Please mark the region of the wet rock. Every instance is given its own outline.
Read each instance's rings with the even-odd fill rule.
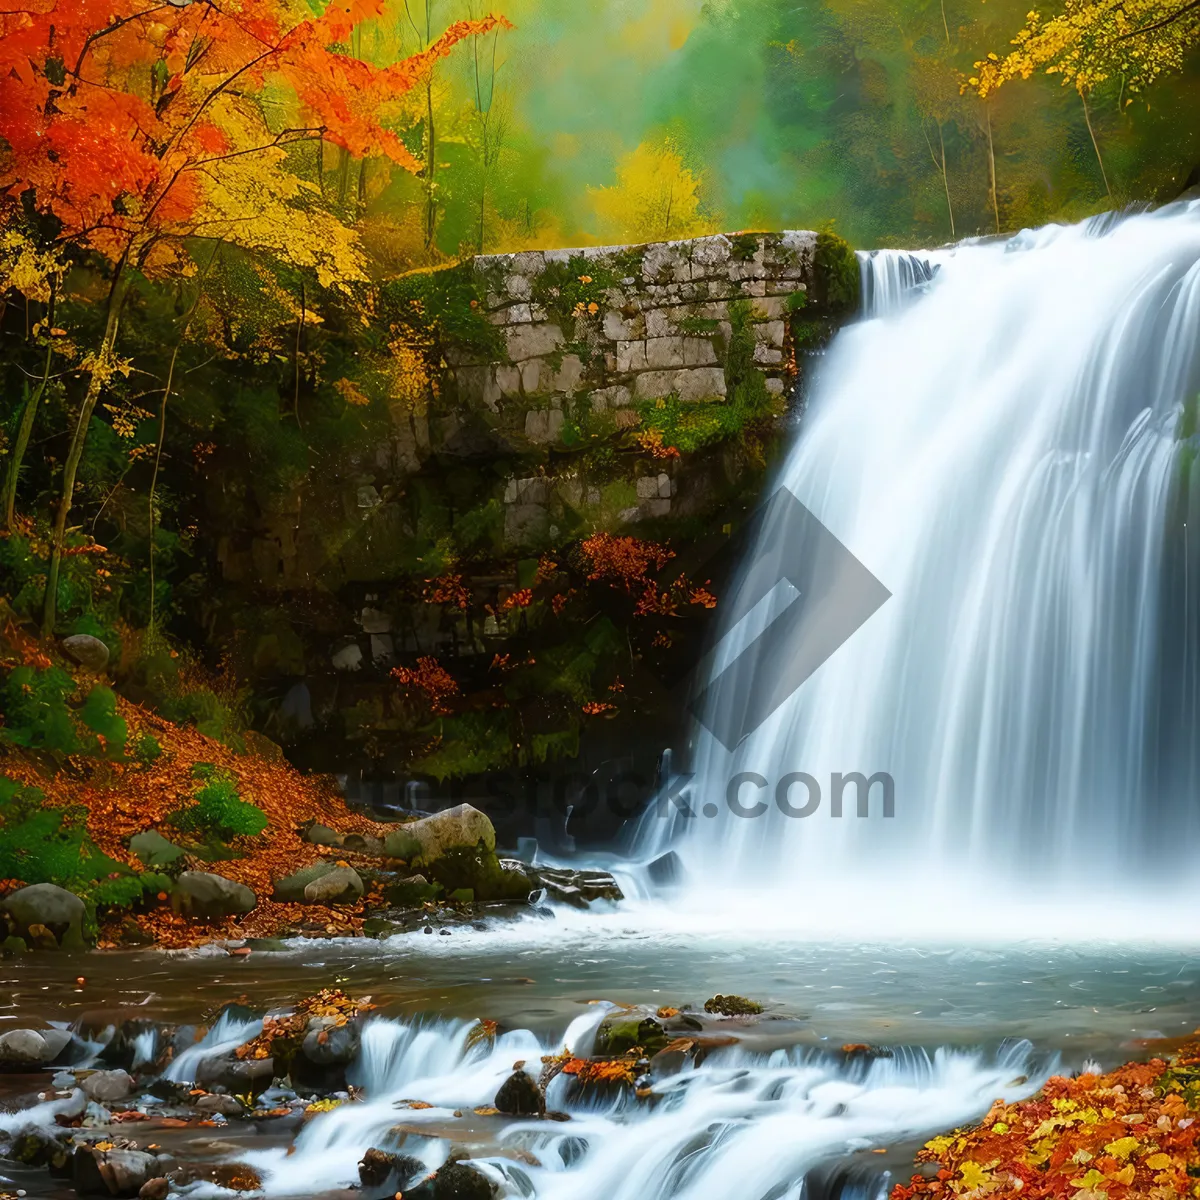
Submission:
[[[148,1180],[158,1174],[158,1164],[154,1155],[137,1150],[119,1149],[100,1150],[90,1146],[77,1146],[72,1159],[72,1177],[76,1190],[82,1195],[96,1195],[120,1197],[136,1197]]]
[[[332,829],[320,823],[313,823],[305,832],[305,840],[311,844],[330,847],[341,847],[343,843],[343,836]]]
[[[66,1135],[57,1135],[46,1129],[26,1129],[16,1135],[4,1153],[4,1157],[27,1166],[36,1167],[48,1166],[60,1170],[70,1156],[71,1148]]]
[[[123,1069],[94,1071],[80,1081],[79,1086],[90,1101],[106,1104],[127,1099],[135,1089],[134,1079]]]
[[[197,1066],[195,1083],[198,1087],[211,1088],[219,1086],[236,1095],[250,1093],[254,1094],[266,1088],[274,1077],[274,1058],[238,1060],[231,1055],[203,1059]]]
[[[168,866],[183,856],[186,852],[154,830],[149,830],[134,835],[129,841],[129,848],[142,862],[148,868],[157,869]]]
[[[624,897],[613,875],[606,872],[591,870],[571,870],[542,867],[526,868],[534,887],[543,887],[550,898],[582,908],[597,900],[621,901]],[[503,860],[508,863],[516,860]]]
[[[312,1028],[305,1036],[301,1045],[301,1052],[308,1061],[316,1065],[348,1064],[357,1055],[361,1041],[361,1026],[356,1022],[350,1022],[344,1025],[324,1029]]]
[[[38,1070],[51,1059],[50,1048],[40,1032],[26,1029],[15,1029],[0,1036],[0,1070],[8,1072],[21,1072]]]
[[[384,852],[386,856],[407,861],[420,856],[422,848],[420,842],[408,832],[409,826],[405,826],[388,833],[384,840]]]
[[[499,1089],[494,1099],[494,1107],[505,1115],[516,1116],[539,1116],[544,1110],[544,1099],[535,1081],[523,1070],[515,1070]]]
[[[439,1169],[435,1175],[405,1193],[405,1200],[493,1200],[496,1192],[490,1180],[477,1170],[463,1163],[449,1162]]]
[[[210,1093],[196,1099],[194,1107],[197,1111],[207,1114],[218,1114],[225,1117],[240,1117],[244,1115],[246,1110],[242,1103],[232,1095]]]
[[[687,1013],[677,1013],[674,1017],[667,1018],[662,1021],[663,1028],[666,1032],[674,1034],[683,1034],[702,1031],[704,1027],[701,1021]]]
[[[29,939],[31,927],[41,925],[51,932],[63,948],[79,948],[83,946],[82,926],[86,913],[86,907],[81,899],[65,889],[49,883],[42,883],[21,888],[9,895],[0,907],[9,917],[17,935]]]
[[[249,887],[219,875],[207,872],[186,871],[179,876],[172,894],[172,904],[176,911],[184,915],[208,919],[214,919],[251,912],[257,904],[257,898]]]
[[[164,1176],[157,1176],[146,1181],[139,1190],[138,1195],[139,1200],[166,1200],[170,1192],[170,1181]]]
[[[330,905],[337,904],[351,904],[362,898],[364,886],[361,878],[355,870],[348,867],[338,867],[307,884],[304,890],[304,898],[306,902]]]
[[[732,1016],[756,1015],[763,1013],[763,1006],[757,1002],[737,995],[724,995],[718,994],[705,1002],[704,1011],[713,1015]]]
[[[369,1148],[358,1165],[360,1184],[365,1191],[390,1196],[400,1191],[412,1180],[424,1172],[425,1166],[420,1160],[408,1155],[386,1152],[377,1148]]]
[[[62,647],[67,656],[88,671],[98,674],[106,670],[110,657],[109,647],[97,637],[85,634],[74,634],[63,639]]]
[[[643,1016],[636,1013],[619,1013],[606,1018],[597,1031],[595,1042],[595,1050],[598,1055],[622,1055],[637,1046],[649,1054],[653,1054],[665,1047],[669,1040],[660,1022],[654,1017]]]
[[[667,887],[676,885],[682,882],[685,873],[682,861],[676,851],[669,851],[651,862],[646,869],[647,877],[652,884],[661,887]]]

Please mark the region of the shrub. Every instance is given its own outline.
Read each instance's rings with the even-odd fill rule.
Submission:
[[[128,736],[128,725],[117,712],[117,702],[115,694],[106,686],[96,685],[88,694],[80,714],[83,724],[101,739],[105,756],[114,760],[123,760]]]
[[[66,672],[56,667],[41,669],[21,665],[10,672],[1,689],[5,724],[0,733],[7,742],[29,749],[46,750],[64,755],[76,753],[81,747],[74,720],[67,704],[67,697],[74,691],[75,683]]]
[[[238,836],[255,836],[262,833],[269,823],[266,814],[254,805],[241,799],[233,775],[208,763],[197,763],[193,769],[194,776],[206,782],[195,795],[192,803],[170,815],[168,821],[182,831],[225,840]]]

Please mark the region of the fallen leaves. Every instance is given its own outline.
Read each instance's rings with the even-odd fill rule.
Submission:
[[[1086,1074],[1073,1079],[1052,1077],[1034,1098],[1008,1105],[997,1099],[979,1127],[931,1139],[917,1155],[917,1161],[940,1166],[934,1178],[913,1175],[911,1183],[894,1188],[891,1200],[922,1200],[933,1197],[1021,1196],[1025,1200],[1167,1200],[1197,1194],[1196,1178],[1200,1173],[1200,1043],[1192,1042],[1171,1059],[1155,1058],[1146,1063],[1130,1063],[1106,1075]]]

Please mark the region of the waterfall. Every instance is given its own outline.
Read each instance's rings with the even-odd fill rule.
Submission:
[[[778,479],[891,595],[793,694],[731,751],[700,726],[692,745],[691,784],[657,806],[644,847],[675,846],[702,888],[771,885],[795,897],[803,883],[893,873],[898,892],[927,892],[935,881],[958,879],[967,893],[1045,873],[1072,884],[1136,879],[1194,855],[1200,824],[1196,679],[1200,644],[1200,475],[1195,397],[1200,390],[1200,202],[1117,219],[1108,218],[917,255],[863,255],[864,313],[835,338],[811,386],[804,418]],[[802,611],[803,597],[783,584],[758,604],[762,578],[794,577],[814,547],[768,523],[758,533],[740,582],[722,604],[733,615],[712,655],[710,678],[746,654],[757,688],[779,680],[789,661],[761,631]],[[854,783],[846,788],[841,818],[830,815],[836,774],[877,777],[861,818]],[[808,817],[784,816],[777,798],[799,809],[816,794],[796,774],[812,776],[820,803]],[[894,782],[894,816],[883,816],[884,773]],[[752,818],[731,811],[731,803],[764,809]]]

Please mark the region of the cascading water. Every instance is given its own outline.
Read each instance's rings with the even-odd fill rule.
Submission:
[[[1108,219],[917,256],[886,254],[863,257],[866,317],[837,335],[813,388],[801,431],[779,479],[893,595],[783,705],[731,752],[700,728],[694,750],[689,819],[651,819],[646,845],[676,845],[694,880],[754,889],[885,874],[906,863],[926,881],[960,875],[969,894],[985,876],[1009,882],[1053,864],[1059,875],[1131,879],[1172,850],[1195,846],[1200,823],[1194,741],[1199,562],[1188,516],[1200,367],[1200,203],[1115,220]],[[713,676],[741,654],[764,682],[779,673],[778,645],[766,653],[762,616],[728,629],[714,653]],[[856,787],[845,790],[845,816],[832,819],[829,796],[834,772],[888,773],[894,781],[895,816],[881,817],[882,781],[872,793],[868,820],[856,816]],[[785,817],[774,805],[778,781],[793,772],[808,772],[823,791],[820,806],[808,818]],[[781,540],[770,524],[759,532],[751,561],[784,575],[810,548]],[[730,813],[729,784],[741,773],[761,777],[741,784],[739,804],[767,803],[756,819]],[[767,622],[798,598],[777,588]],[[788,798],[797,807],[813,796],[798,784]]]

